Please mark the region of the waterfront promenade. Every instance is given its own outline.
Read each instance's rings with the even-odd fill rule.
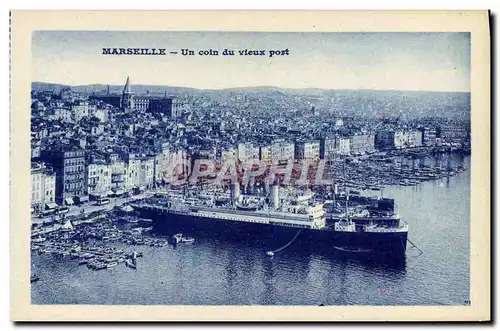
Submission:
[[[156,193],[155,189],[131,197],[125,198],[110,198],[110,203],[103,205],[98,205],[93,202],[77,206],[69,206],[69,212],[65,214],[64,218],[71,216],[77,216],[82,214],[82,209],[86,215],[87,214],[98,211],[109,211],[116,206],[121,206],[125,204],[131,203],[135,201],[150,197]],[[32,215],[31,217],[31,221],[33,225],[40,224],[44,224],[44,222],[50,222],[54,216],[49,216],[42,218]],[[57,218],[61,218],[61,215],[58,215]]]

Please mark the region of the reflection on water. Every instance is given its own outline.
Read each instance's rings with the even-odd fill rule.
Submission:
[[[469,211],[470,178],[468,170],[455,176],[410,187],[387,187],[382,195],[395,198],[400,216],[410,225],[409,238],[425,252],[421,254],[409,244],[406,257],[399,260],[346,255],[337,253],[319,253],[292,245],[271,258],[264,253],[271,248],[269,244],[248,239],[243,241],[228,241],[206,235],[197,234],[195,245],[156,247],[140,246],[136,248],[145,254],[139,261],[137,271],[120,265],[111,270],[91,271],[66,257],[32,254],[33,272],[40,276],[40,280],[32,285],[32,303],[37,304],[57,304],[216,305],[464,305],[469,298]],[[469,169],[468,157],[463,164]],[[449,162],[461,162],[458,158]]]

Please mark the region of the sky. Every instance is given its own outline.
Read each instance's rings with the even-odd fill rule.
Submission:
[[[132,84],[178,86],[205,89],[257,86],[272,86],[291,88],[359,89],[470,92],[470,33],[338,33],[198,32],[143,32],[101,31],[35,31],[32,36],[32,81],[73,85],[99,84],[122,85],[128,75]],[[167,52],[178,51],[178,55],[156,56],[118,56],[102,55],[102,48],[165,48]],[[266,50],[266,56],[222,56],[223,49],[237,50]],[[210,49],[219,51],[219,56],[200,56],[197,52]],[[269,50],[288,50],[289,55],[269,57]],[[180,54],[182,48],[195,51],[195,56],[184,56]]]

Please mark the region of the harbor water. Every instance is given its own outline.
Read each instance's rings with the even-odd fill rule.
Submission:
[[[453,176],[412,186],[386,187],[382,192],[383,196],[395,198],[399,215],[409,224],[409,239],[422,250],[423,255],[409,243],[405,261],[379,261],[335,254],[325,255],[291,246],[270,257],[265,252],[281,246],[270,247],[259,242],[240,242],[199,235],[193,245],[186,245],[158,247],[141,246],[137,248],[145,255],[137,261],[137,269],[128,268],[121,264],[109,270],[92,271],[66,256],[31,253],[32,274],[39,275],[39,280],[31,285],[32,304],[163,305],[426,305],[466,305],[469,301],[470,160],[452,156],[452,163],[462,162],[466,170]]]

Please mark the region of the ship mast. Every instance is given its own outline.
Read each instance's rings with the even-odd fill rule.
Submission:
[[[333,200],[333,206],[336,206],[336,189],[337,185],[335,177],[335,173],[333,169],[334,168],[332,163],[331,161],[326,163],[327,167],[328,165],[328,171],[331,177],[331,184],[332,184],[331,188],[330,193],[334,193],[332,194]]]
[[[347,187],[347,173],[346,169],[347,157],[344,161],[344,168],[343,166],[344,174],[343,178],[344,180],[345,199],[345,208],[346,218],[346,222],[349,223],[349,216],[348,207],[349,193]]]

